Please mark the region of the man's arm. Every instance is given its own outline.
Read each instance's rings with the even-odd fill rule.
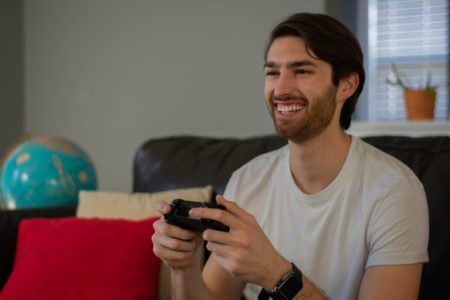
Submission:
[[[219,264],[213,254],[212,254],[207,262],[203,271],[203,280],[212,294],[213,294],[213,299],[240,299],[245,285],[245,283],[239,280],[238,277],[232,275]],[[309,279],[303,276],[303,289],[296,295],[294,299],[299,300],[323,300],[327,299]],[[274,273],[279,273],[281,274],[290,270],[291,266],[289,262],[285,261],[287,265],[281,266],[281,272],[277,272],[280,270],[274,270]],[[283,267],[286,271],[282,271]]]
[[[407,265],[397,265],[375,266],[367,268],[364,274],[359,293],[359,300],[396,299],[418,299],[421,275],[422,268],[422,264],[409,264]]]
[[[162,218],[153,224],[155,231],[152,237],[153,245],[153,251],[164,263],[170,267],[171,275],[171,283],[172,299],[196,299],[200,300],[203,299],[207,300],[211,299],[211,295],[202,280],[201,273],[202,248],[203,242],[201,235],[169,224]],[[171,207],[166,202],[159,202],[156,206],[157,210],[163,215],[170,212]]]
[[[179,269],[171,268],[171,289],[172,299],[180,300],[184,299],[189,300],[187,299],[207,300],[214,299],[211,294],[206,287],[202,279],[201,274],[201,267],[186,269]]]
[[[234,203],[226,200],[221,196],[217,196],[217,202],[225,206],[227,211],[198,208],[190,210],[191,215],[198,217],[220,221],[230,227],[230,232],[225,233],[213,230],[206,230],[202,235],[207,244],[207,249],[212,252],[203,270],[203,280],[214,299],[240,299],[243,290],[247,282],[251,282],[261,286],[268,291],[272,290],[285,274],[292,270],[292,264],[279,254],[267,238],[253,216],[244,211]],[[303,288],[294,299],[326,299],[310,280],[303,276]]]
[[[363,277],[361,285],[358,299],[362,300],[405,299],[417,299],[419,292],[422,264],[411,264],[409,265],[375,266],[367,269]],[[212,256],[203,270],[203,280],[210,290],[214,295],[213,299],[239,299],[245,284],[239,281],[236,277],[232,277],[229,272],[222,268]],[[327,298],[307,277],[303,276],[303,288],[295,297],[296,300],[321,300]],[[288,269],[290,265],[288,262]]]
[[[203,280],[208,289],[213,296],[213,299],[240,299],[244,289],[245,283],[238,279],[238,277],[233,276],[218,263],[214,253],[212,253],[207,261],[203,270]]]
[[[429,229],[428,212],[425,190],[415,176],[403,176],[375,207],[371,216],[367,234],[369,253],[367,264],[369,265],[364,272],[359,292],[359,299],[417,299],[418,297],[423,263],[428,261],[427,249]]]

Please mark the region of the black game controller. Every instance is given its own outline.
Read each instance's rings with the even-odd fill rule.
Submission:
[[[213,203],[205,202],[199,202],[191,201],[180,199],[173,199],[170,204],[172,207],[171,211],[167,214],[164,214],[164,217],[167,223],[186,229],[199,232],[203,231],[206,229],[211,229],[228,232],[230,228],[220,222],[213,220],[196,218],[189,215],[189,211],[190,209],[199,207],[221,209],[225,210],[225,207],[222,205]]]

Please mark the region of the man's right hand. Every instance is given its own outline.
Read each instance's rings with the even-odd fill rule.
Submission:
[[[165,202],[158,202],[156,205],[157,210],[161,213],[162,217],[153,224],[154,229],[154,233],[152,237],[153,247],[154,254],[162,260],[168,266],[173,269],[184,269],[201,265],[203,240],[201,233],[196,233],[167,223],[164,219],[163,215],[170,212],[171,206]]]

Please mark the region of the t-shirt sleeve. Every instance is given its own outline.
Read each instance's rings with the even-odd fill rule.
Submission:
[[[235,201],[236,192],[238,179],[236,178],[238,177],[237,172],[234,172],[230,178],[227,184],[223,195],[225,199],[226,199],[230,201]]]
[[[389,190],[387,194],[381,199],[374,208],[373,213],[370,219],[367,236],[368,251],[368,257],[366,268],[375,265],[387,265],[404,264],[423,263],[428,261],[428,255],[427,250],[429,230],[428,209],[425,193],[422,185],[417,178],[410,176],[405,176]]]

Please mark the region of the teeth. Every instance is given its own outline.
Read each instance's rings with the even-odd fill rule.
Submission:
[[[303,105],[297,104],[288,104],[290,105],[283,104],[279,104],[277,105],[277,109],[279,112],[286,113],[295,111],[299,111],[303,109],[304,107]]]

